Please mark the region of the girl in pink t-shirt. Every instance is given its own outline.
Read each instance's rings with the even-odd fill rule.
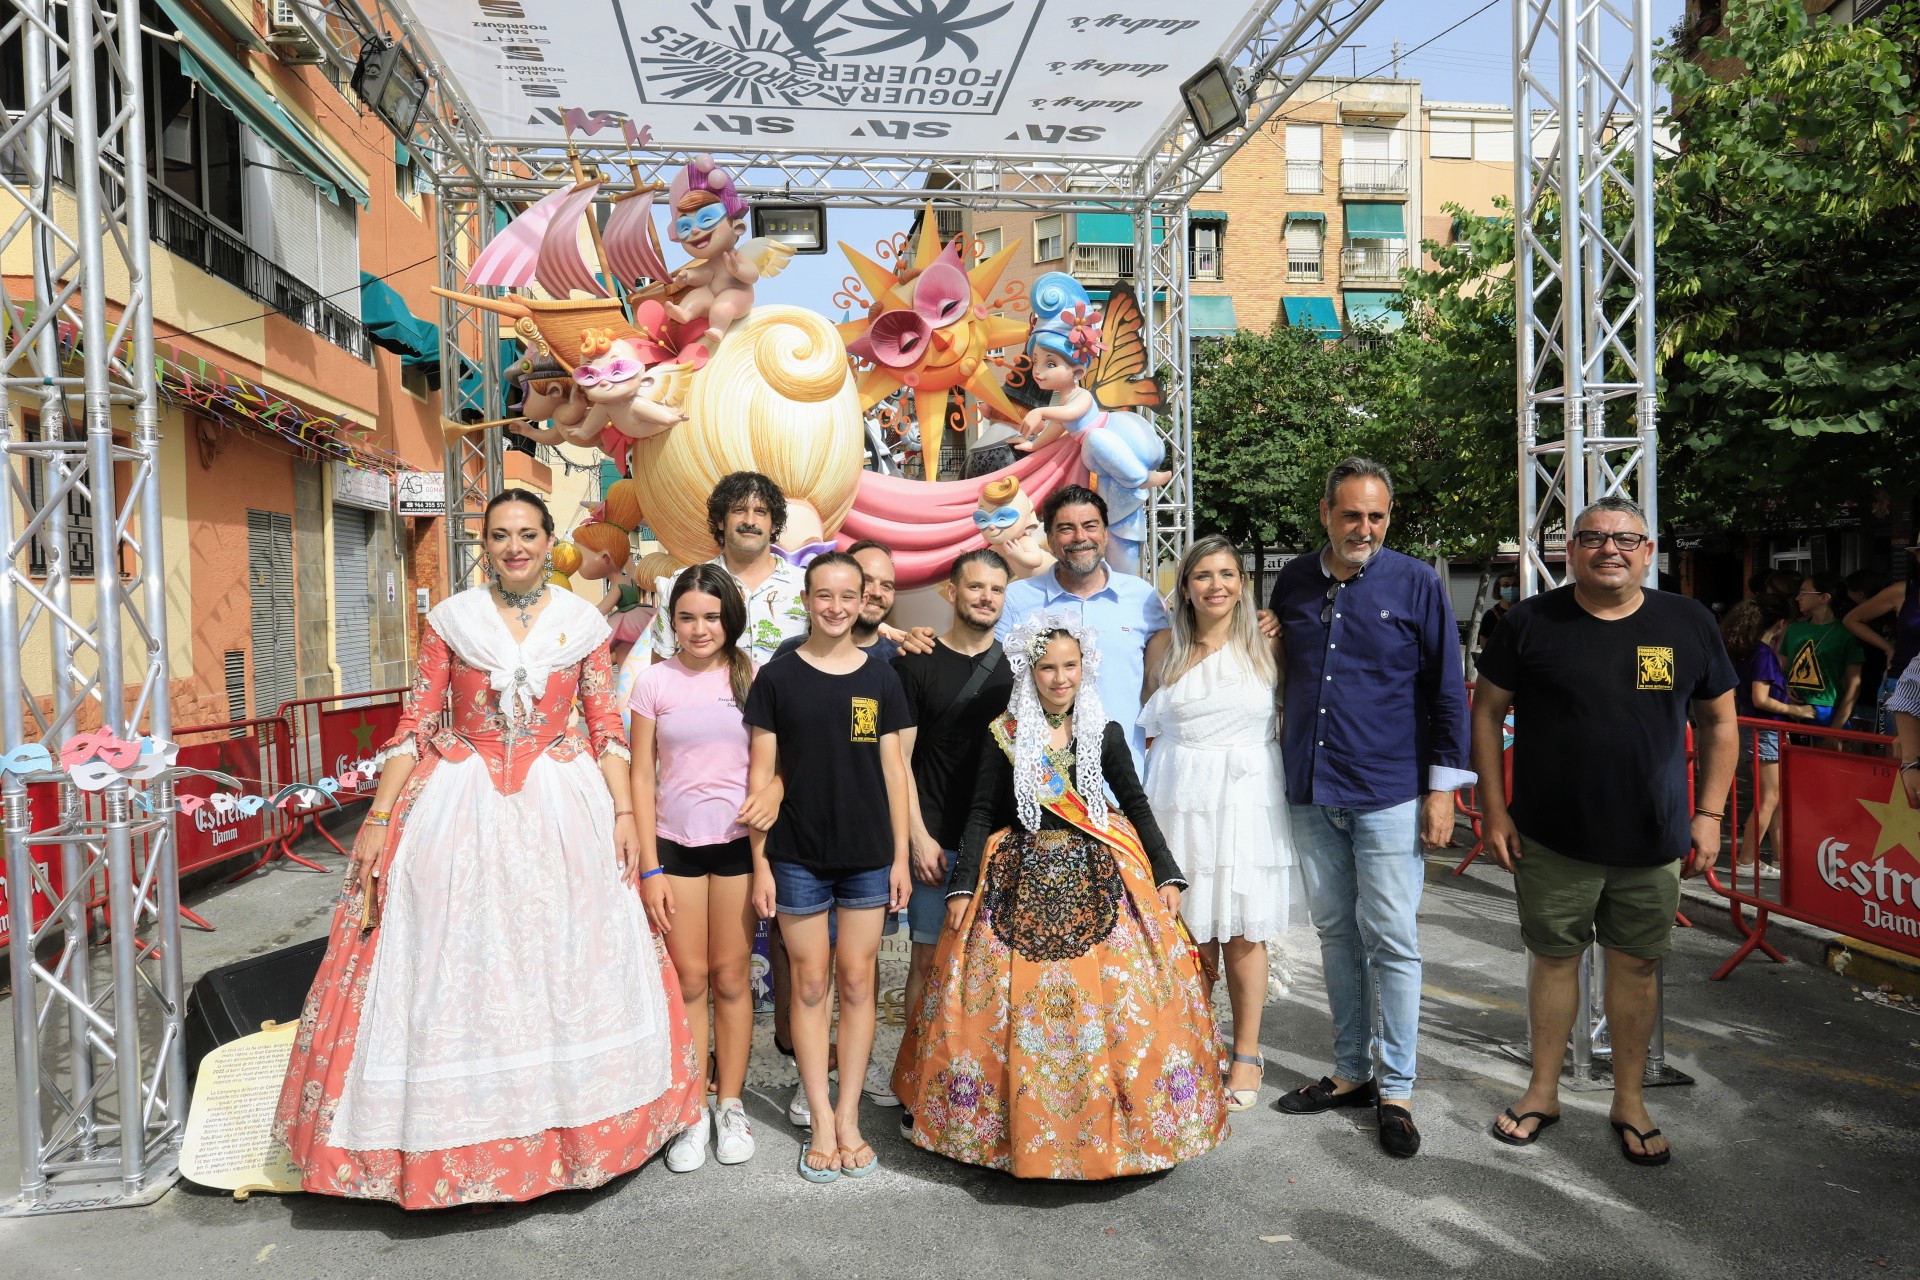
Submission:
[[[741,717],[752,675],[751,661],[737,643],[746,625],[745,603],[730,574],[714,564],[701,564],[678,575],[666,606],[678,647],[674,658],[650,665],[638,678],[630,700],[633,801],[640,842],[640,888],[648,918],[663,936],[683,991],[693,1044],[703,1063],[712,1045],[717,1101],[711,1119],[717,1160],[728,1165],[749,1159],[755,1146],[741,1100],[754,1024],[749,969],[756,919],[750,900],[752,862],[745,823],[750,739]],[[688,1172],[704,1163],[710,1123],[704,1112],[700,1121],[668,1145],[666,1163],[675,1172]]]

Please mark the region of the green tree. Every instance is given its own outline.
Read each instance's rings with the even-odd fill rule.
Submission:
[[[1725,14],[1726,35],[1699,41],[1704,66],[1670,45],[1662,54],[1658,75],[1672,96],[1678,156],[1664,162],[1657,192],[1657,287],[1665,385],[1662,406],[1662,497],[1671,518],[1724,526],[1749,525],[1783,503],[1796,513],[1870,496],[1873,487],[1910,483],[1920,462],[1920,127],[1920,8],[1895,6],[1860,24],[1808,16],[1800,0],[1734,0]],[[1745,72],[1723,79],[1710,71],[1733,64]]]

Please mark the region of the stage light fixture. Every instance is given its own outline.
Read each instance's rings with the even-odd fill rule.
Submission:
[[[1236,72],[1223,60],[1216,58],[1181,84],[1180,92],[1192,120],[1203,141],[1212,142],[1244,123],[1246,107],[1237,88]]]
[[[357,96],[378,115],[402,141],[410,138],[429,92],[425,74],[400,45],[377,37],[364,43],[350,82]]]
[[[753,235],[774,240],[791,247],[796,254],[823,254],[827,251],[825,206],[820,204],[765,202],[756,202],[751,206]]]

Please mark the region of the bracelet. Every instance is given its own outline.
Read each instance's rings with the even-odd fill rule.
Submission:
[[[1920,756],[1903,762],[1900,765],[1900,772],[1920,769]]]
[[[388,820],[393,816],[391,811],[384,811],[370,810],[366,817],[370,820]]]
[[[1694,809],[1694,816],[1701,816],[1708,817],[1715,820],[1724,820],[1726,816],[1725,812],[1715,812],[1699,808]]]
[[[634,816],[634,812],[631,808],[627,810],[616,810],[614,816],[617,818],[623,816]]]
[[[363,825],[369,825],[381,827],[385,827],[390,825],[390,820],[385,818],[377,819],[370,817],[363,821]]]
[[[650,870],[642,872],[638,878],[642,880],[657,875],[663,874],[664,867],[656,867]]]

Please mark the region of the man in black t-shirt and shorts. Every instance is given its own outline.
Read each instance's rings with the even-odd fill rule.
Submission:
[[[968,816],[982,747],[988,741],[990,724],[1007,709],[1013,686],[1011,666],[993,633],[1002,613],[1010,572],[1005,560],[992,549],[980,548],[959,556],[948,573],[954,611],[953,626],[936,640],[931,654],[904,653],[894,660],[915,726],[902,732],[902,743],[916,784],[909,829],[910,865],[914,881],[908,910],[912,953],[905,995],[908,1021],[915,1017],[945,917],[948,882]]]
[[[1564,1051],[1578,1008],[1578,966],[1595,938],[1606,954],[1605,1006],[1612,1043],[1614,1095],[1610,1118],[1628,1162],[1664,1165],[1672,1151],[1644,1107],[1644,1065],[1658,1004],[1658,961],[1669,951],[1682,874],[1698,875],[1717,858],[1737,746],[1733,692],[1737,680],[1710,611],[1690,598],[1643,588],[1655,544],[1639,506],[1623,498],[1604,498],[1582,511],[1566,548],[1573,583],[1517,603],[1484,645],[1472,708],[1473,767],[1478,772],[1485,848],[1515,879],[1523,941],[1533,957],[1528,995],[1533,1068],[1526,1095],[1494,1121],[1493,1136],[1510,1145],[1527,1145],[1559,1117],[1558,1087]],[[1511,806],[1504,792],[1501,725],[1510,706],[1514,715]],[[1696,725],[1699,781],[1689,808],[1686,736],[1689,710]]]

